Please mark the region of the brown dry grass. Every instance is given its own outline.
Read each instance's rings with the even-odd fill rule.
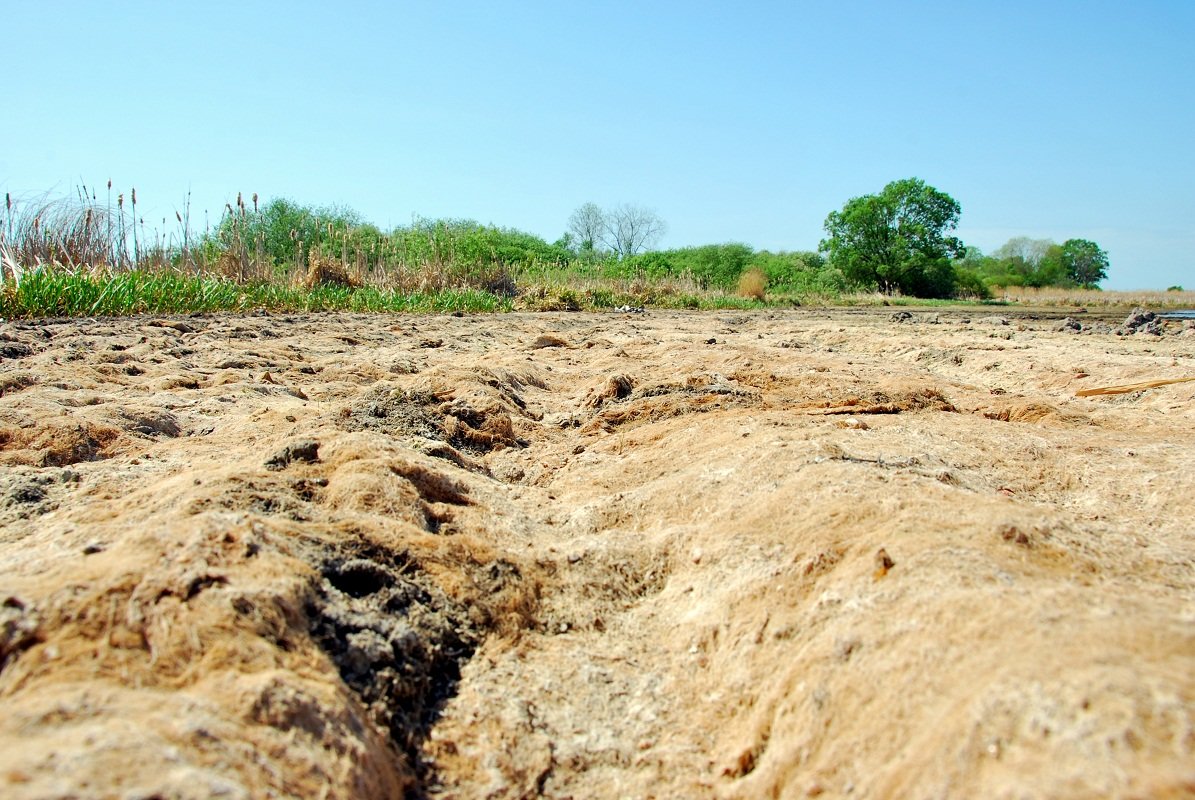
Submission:
[[[760,268],[750,268],[741,274],[738,284],[738,295],[760,301],[765,300],[767,285],[767,277]]]
[[[350,275],[344,265],[338,260],[326,258],[313,254],[308,261],[308,270],[304,283],[304,287],[309,290],[321,286],[331,286],[357,288],[361,285],[361,281],[354,276]]]
[[[1007,287],[993,291],[995,298],[1026,305],[1043,306],[1055,306],[1132,307],[1137,306],[1171,308],[1195,308],[1195,291],[1172,291],[1150,290],[1124,291],[1073,289],[1053,287]]]

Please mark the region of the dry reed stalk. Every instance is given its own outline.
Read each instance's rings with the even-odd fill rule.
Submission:
[[[1124,394],[1179,383],[1195,381],[1195,377],[1184,377],[1182,378],[1156,380],[1124,385],[1102,387],[1080,390],[1076,392],[1076,396],[1083,397],[1120,394]]]

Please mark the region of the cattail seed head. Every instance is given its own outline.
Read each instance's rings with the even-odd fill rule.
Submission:
[[[135,186],[131,191],[131,202],[134,207],[137,202]]]
[[[176,210],[176,217],[177,221],[181,224],[182,222],[182,218],[180,213]]]
[[[123,197],[124,197],[123,193],[119,193],[118,196],[118,207],[122,209],[123,207]]]
[[[255,191],[252,195],[252,200],[255,212],[256,214],[258,210],[258,195]]]
[[[112,188],[112,180],[109,178],[107,182],[107,189],[110,191]]]

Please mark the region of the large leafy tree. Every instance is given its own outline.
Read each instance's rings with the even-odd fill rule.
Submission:
[[[1061,250],[1061,261],[1068,277],[1077,284],[1085,288],[1098,288],[1098,284],[1107,277],[1109,262],[1106,253],[1094,242],[1082,239],[1070,239],[1063,243]]]
[[[953,198],[915,178],[891,182],[878,194],[852,198],[841,210],[829,213],[824,225],[827,237],[818,248],[827,253],[830,266],[841,270],[848,280],[858,285],[922,297],[950,296],[956,288],[957,278],[951,259],[965,255],[965,247],[959,239],[949,235],[957,226],[961,208]]]

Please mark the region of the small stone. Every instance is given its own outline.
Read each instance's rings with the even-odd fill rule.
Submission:
[[[883,577],[895,566],[895,562],[882,546],[877,552],[875,556],[876,569],[875,576],[877,578]]]

